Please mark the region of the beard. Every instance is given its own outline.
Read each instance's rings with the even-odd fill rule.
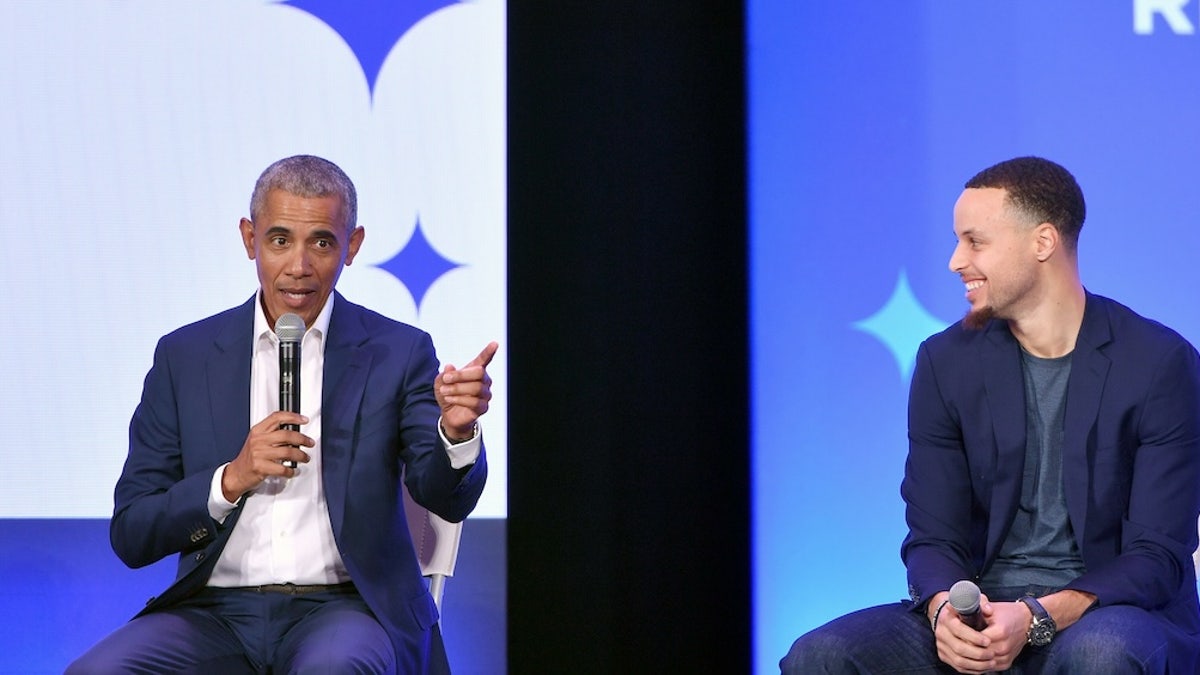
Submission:
[[[962,320],[963,326],[969,330],[982,330],[995,316],[995,311],[992,306],[988,305],[976,310],[969,310]]]

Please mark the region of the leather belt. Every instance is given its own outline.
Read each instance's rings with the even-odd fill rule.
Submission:
[[[339,584],[327,585],[299,585],[291,583],[277,584],[269,584],[254,586],[236,587],[229,589],[264,593],[276,593],[292,595],[297,595],[328,592],[344,592],[354,590],[354,585],[351,581]]]

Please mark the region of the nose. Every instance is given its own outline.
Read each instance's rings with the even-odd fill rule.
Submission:
[[[958,273],[966,267],[966,262],[965,255],[962,253],[963,243],[959,241],[954,248],[948,262],[948,268],[953,273]]]
[[[310,254],[306,247],[297,247],[288,261],[286,270],[289,275],[295,277],[302,277],[307,276],[312,273],[312,266],[310,258]]]

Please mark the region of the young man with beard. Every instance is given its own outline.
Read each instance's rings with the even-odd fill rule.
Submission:
[[[1193,560],[1200,509],[1200,357],[1180,335],[1110,299],[1087,292],[1079,277],[1077,245],[1086,210],[1081,189],[1067,169],[1042,158],[1024,157],[998,163],[969,180],[954,209],[955,248],[948,266],[964,283],[969,310],[963,321],[924,341],[918,353],[909,402],[909,453],[901,489],[910,531],[900,550],[908,572],[910,601],[868,609],[842,617],[799,638],[780,664],[784,673],[990,672],[1073,673],[1200,673],[1200,613]],[[947,601],[951,586],[966,579],[981,587],[981,631],[970,626]]]

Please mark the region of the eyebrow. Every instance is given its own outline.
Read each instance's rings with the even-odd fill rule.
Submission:
[[[322,229],[310,232],[310,239],[326,239],[334,241],[340,241],[334,231],[326,229]],[[268,238],[281,235],[291,236],[292,229],[279,225],[275,225],[268,228],[264,236]]]
[[[334,231],[326,229],[317,230],[310,233],[310,239],[325,239],[335,241],[335,242],[340,241],[337,235]]]

